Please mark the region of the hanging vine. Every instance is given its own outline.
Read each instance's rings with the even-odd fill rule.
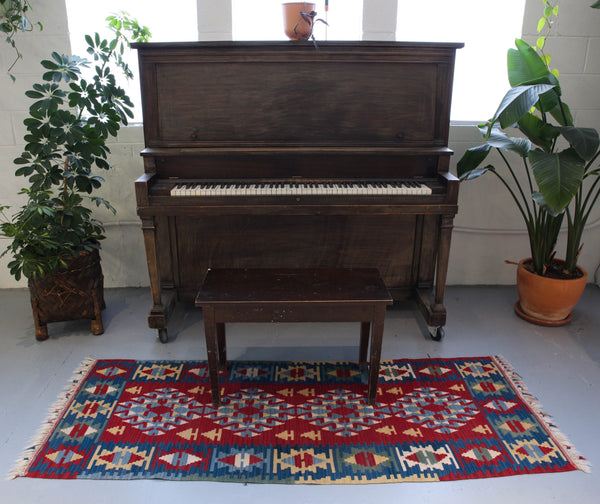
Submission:
[[[6,34],[6,41],[12,48],[15,52],[16,56],[14,60],[6,70],[14,83],[15,79],[11,72],[16,64],[22,57],[15,40],[16,34],[20,32],[29,32],[34,30],[36,24],[40,30],[44,30],[41,22],[32,23],[28,16],[33,7],[28,0],[0,0],[0,31]]]

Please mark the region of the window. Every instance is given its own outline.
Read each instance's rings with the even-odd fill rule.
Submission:
[[[496,2],[477,0],[460,0],[450,3],[445,0],[429,0],[422,2],[411,0],[398,0],[396,40],[412,41],[465,42],[465,47],[457,51],[451,118],[455,121],[484,121],[492,117],[501,99],[509,88],[506,72],[506,54],[508,49],[514,46],[514,40],[521,37],[525,0],[504,0],[500,5]]]
[[[239,0],[232,0],[232,40],[287,40],[283,29],[282,0],[263,0],[259,1]],[[311,3],[315,3],[316,19],[322,19],[328,22],[328,26],[323,23],[317,22],[314,27],[314,33],[316,40],[362,40],[362,22],[363,0],[328,0],[329,10],[325,12],[325,0],[316,0]]]
[[[159,4],[150,3],[146,0],[103,0],[99,2],[86,2],[79,0],[66,0],[71,46],[72,53],[84,57],[88,57],[85,35],[97,32],[108,38],[111,32],[107,27],[106,17],[114,13],[125,11],[138,20],[141,24],[149,27],[152,34],[151,42],[197,40],[198,36],[197,27],[196,0],[179,0],[176,9],[165,8]],[[124,78],[121,84],[132,99],[134,106],[135,121],[141,121],[141,103],[136,54],[133,50],[129,56],[128,62],[134,74],[134,80],[125,82]],[[93,74],[93,69],[88,69],[89,75]]]
[[[504,0],[500,8],[496,2],[477,0],[459,0],[450,3],[445,0],[429,0],[422,2],[411,0],[398,0],[396,40],[412,41],[465,42],[465,47],[457,51],[452,112],[452,121],[482,121],[490,118],[509,87],[505,62],[508,48],[514,47],[514,39],[521,36],[525,0]],[[104,0],[100,2],[84,2],[80,0],[66,0],[72,49],[74,54],[86,56],[84,34],[95,31],[106,32],[105,18],[112,13],[125,10],[151,29],[153,42],[192,40],[198,40],[197,5],[209,0],[182,0],[177,3],[177,9],[164,9],[161,4],[140,0]],[[281,0],[230,0],[232,12],[232,40],[284,40]],[[315,23],[315,39],[320,40],[362,40],[362,24],[363,0],[328,0],[329,9],[325,12],[325,0],[315,0],[317,17],[328,21],[329,27],[321,23]],[[127,91],[134,101],[136,114],[140,115],[139,84],[137,80],[127,84]],[[135,51],[131,56],[131,66],[137,76],[137,66]],[[214,2],[214,9],[225,8],[225,3]]]

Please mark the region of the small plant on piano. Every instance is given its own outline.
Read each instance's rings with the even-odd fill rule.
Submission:
[[[314,25],[317,21],[323,23],[328,26],[328,22],[320,18],[316,18],[317,12],[313,11],[308,13],[303,11],[300,14],[302,19],[309,25],[310,29],[310,34],[309,38],[313,41],[314,46],[318,49],[318,45],[315,37],[313,31]],[[294,33],[297,33],[297,28],[300,22],[300,19],[294,28]]]
[[[0,234],[12,240],[2,255],[11,254],[13,259],[7,264],[11,274],[18,280],[23,276],[30,279],[41,278],[67,266],[70,257],[99,248],[99,241],[103,239],[103,226],[93,215],[93,206],[104,207],[114,212],[114,208],[103,197],[92,194],[101,187],[104,180],[95,171],[110,169],[108,139],[116,136],[121,126],[126,125],[131,117],[133,104],[123,88],[118,85],[113,69],[118,66],[126,78],[132,78],[132,73],[122,56],[131,41],[148,41],[150,31],[125,13],[106,18],[114,36],[110,41],[98,35],[86,36],[88,53],[93,57],[95,68],[89,78],[84,76],[82,70],[90,66],[90,62],[82,57],[62,55],[52,51],[50,59],[40,61],[44,70],[41,81],[24,94],[33,101],[29,108],[29,115],[24,121],[26,128],[24,152],[13,161],[18,167],[14,175],[27,178],[28,186],[22,189],[19,197],[25,201],[18,212],[8,218],[8,206],[0,207],[3,218]]]

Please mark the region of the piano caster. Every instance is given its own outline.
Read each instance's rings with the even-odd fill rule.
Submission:
[[[166,327],[161,329],[158,329],[158,333],[159,339],[163,344],[168,342],[168,335]]]
[[[441,326],[440,326],[436,328],[430,328],[430,336],[432,340],[440,342],[444,337],[445,335],[445,329]]]

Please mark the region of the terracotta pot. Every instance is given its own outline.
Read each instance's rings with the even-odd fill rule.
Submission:
[[[531,259],[524,259],[519,264],[517,270],[517,285],[519,296],[519,300],[515,306],[516,313],[528,321],[542,325],[562,325],[568,323],[571,319],[571,312],[579,300],[587,283],[587,272],[582,268],[578,267],[582,274],[580,278],[570,279],[557,279],[540,276],[528,270],[524,265]],[[564,261],[556,260],[555,261],[564,265]]]
[[[284,29],[286,36],[292,40],[308,40],[312,34],[313,23],[308,21],[299,14],[303,12],[308,14],[315,10],[316,6],[314,3],[302,2],[295,2],[291,3],[283,3]]]

